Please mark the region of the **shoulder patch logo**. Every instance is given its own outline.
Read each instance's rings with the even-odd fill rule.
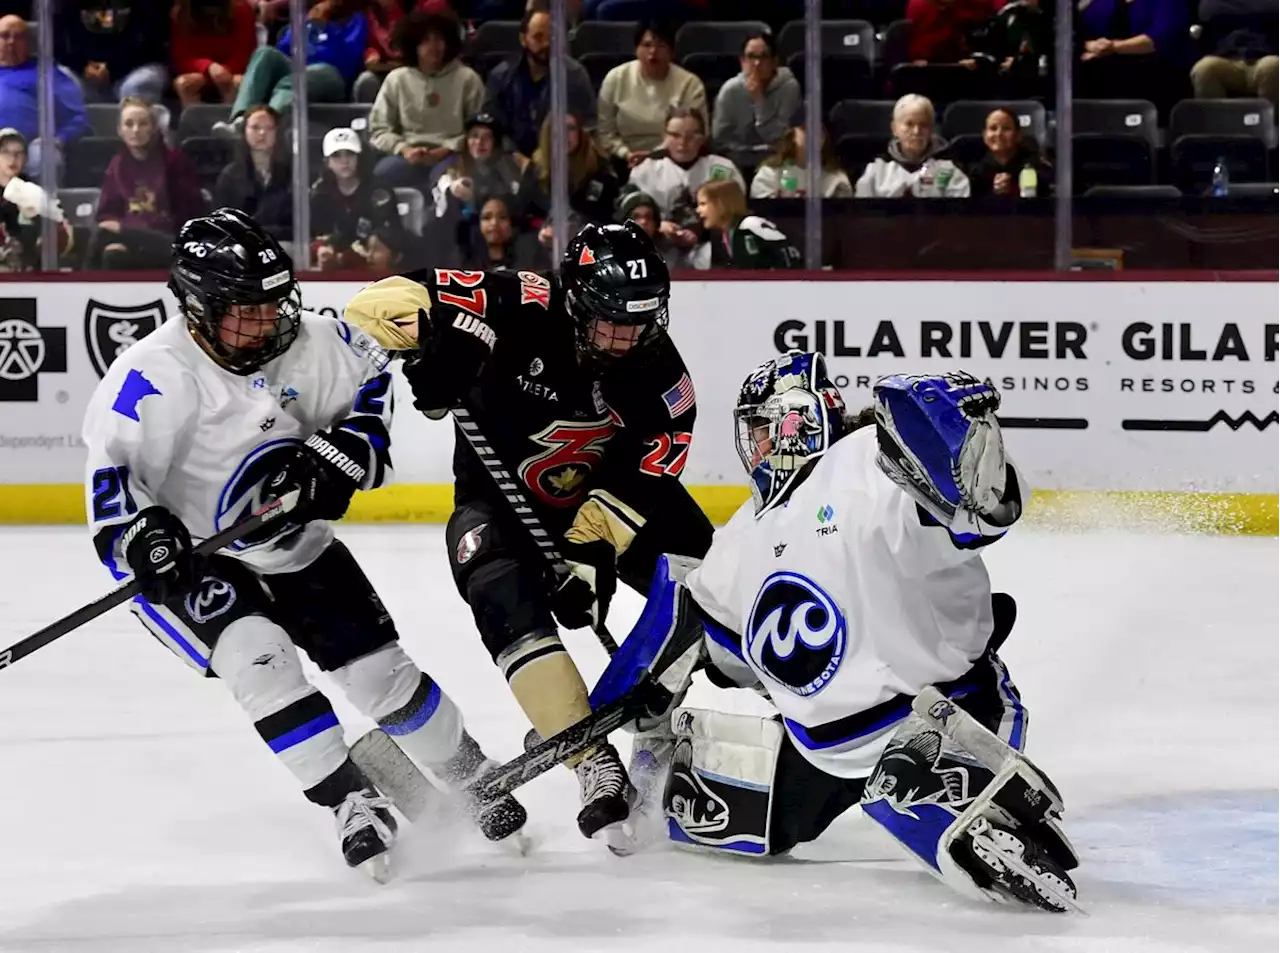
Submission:
[[[152,395],[162,396],[162,392],[157,388],[138,370],[134,368],[129,371],[112,406],[113,411],[135,421],[140,421],[137,405],[145,398]]]
[[[584,246],[580,255],[578,263],[580,266],[592,264],[596,263],[597,260],[591,248]]]

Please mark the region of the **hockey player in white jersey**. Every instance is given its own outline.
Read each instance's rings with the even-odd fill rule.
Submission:
[[[592,693],[593,706],[609,702],[631,686],[690,625],[705,631],[684,661],[700,651],[708,678],[722,687],[754,687],[775,705],[780,716],[770,719],[678,707],[636,735],[631,776],[647,791],[650,815],[659,790],[669,838],[687,846],[750,855],[778,854],[816,837],[855,803],[942,881],[968,896],[1062,910],[1074,907],[1075,889],[1066,872],[1078,862],[1058,823],[1063,804],[1054,786],[1024,755],[1028,715],[997,651],[1014,623],[1013,599],[993,592],[980,553],[1017,521],[1029,492],[1003,447],[994,388],[966,374],[884,378],[874,387],[874,406],[850,417],[819,353],[790,352],[758,367],[744,383],[735,413],[738,452],[751,479],[752,497],[721,530],[701,564],[669,557],[656,574],[646,612]],[[672,666],[662,678],[678,704],[687,685],[688,664]]]
[[[335,812],[346,862],[381,875],[396,831],[389,804],[350,757],[330,702],[304,678],[297,650],[300,646],[363,713],[375,719],[409,755],[459,791],[493,766],[464,728],[462,716],[447,694],[400,649],[396,627],[361,569],[329,525],[345,513],[354,491],[382,486],[390,479],[391,378],[385,353],[371,340],[343,323],[302,312],[291,260],[279,243],[242,212],[225,208],[185,223],[176,239],[170,285],[182,313],[118,357],[93,394],[83,426],[88,450],[87,507],[97,553],[116,579],[135,577],[143,589],[130,607],[151,633],[197,670],[222,679],[270,749],[296,777],[308,799]],[[284,520],[200,562],[193,557],[192,544],[238,523],[265,502],[299,489],[298,507]],[[501,840],[524,825],[524,809],[511,797],[468,807],[486,836]]]

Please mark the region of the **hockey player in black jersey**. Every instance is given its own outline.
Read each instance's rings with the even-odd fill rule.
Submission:
[[[571,572],[558,580],[476,452],[459,432],[454,452],[455,508],[445,536],[456,585],[471,607],[482,638],[537,732],[546,738],[590,714],[587,690],[558,633],[556,622],[570,629],[603,624],[617,579],[645,592],[661,552],[703,556],[710,544],[713,527],[678,481],[689,452],[696,410],[693,383],[667,329],[670,282],[665,263],[641,229],[631,224],[587,227],[569,243],[558,277],[531,272],[495,273],[434,269],[376,282],[362,290],[347,307],[346,317],[390,349],[408,352],[404,370],[419,410],[441,418],[457,405],[466,408],[564,556]],[[584,803],[577,822],[586,837],[628,818],[633,789],[615,749],[605,743],[575,762]]]

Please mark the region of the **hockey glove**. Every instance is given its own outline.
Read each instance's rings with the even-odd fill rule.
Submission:
[[[121,550],[125,561],[133,573],[144,598],[154,604],[162,604],[185,595],[195,583],[197,575],[189,532],[181,520],[162,506],[151,506],[142,510],[124,530],[121,536]]]
[[[405,362],[402,369],[414,395],[414,406],[433,419],[439,419],[462,400],[477,380],[496,343],[496,335],[490,326],[475,316],[459,311],[436,309],[429,319],[425,311],[420,311],[418,324],[420,336],[426,328],[420,353],[416,358]]]
[[[295,489],[299,491],[298,505],[289,518],[299,524],[314,520],[337,520],[345,514],[355,490],[360,488],[366,475],[370,451],[369,445],[357,434],[340,430],[313,433],[292,457],[263,481],[264,493],[271,499],[278,498]]]
[[[935,376],[892,376],[881,379],[873,389],[878,443],[877,464],[883,472],[944,526],[952,526],[960,509],[1002,522],[1011,522],[1019,515],[1003,504],[1009,480],[1002,436],[995,414],[1001,397],[989,381],[983,382],[965,372]]]
[[[566,628],[575,629],[588,626],[595,629],[605,622],[611,600],[616,589],[616,554],[612,544],[601,540],[583,543],[564,542],[561,551],[570,572],[561,579],[552,599],[552,611],[559,623]]]

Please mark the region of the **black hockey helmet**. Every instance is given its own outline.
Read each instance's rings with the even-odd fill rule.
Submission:
[[[587,224],[569,243],[562,259],[560,280],[565,294],[566,307],[575,324],[580,352],[598,360],[615,360],[655,340],[667,329],[670,280],[668,268],[646,233],[633,220],[620,224]]]
[[[234,374],[247,375],[286,351],[298,336],[301,302],[291,258],[278,241],[243,211],[224,207],[207,215],[190,219],[181,228],[173,246],[169,287],[193,333],[215,361]],[[247,331],[223,322],[232,306],[276,305],[274,325],[265,331],[253,326]]]

